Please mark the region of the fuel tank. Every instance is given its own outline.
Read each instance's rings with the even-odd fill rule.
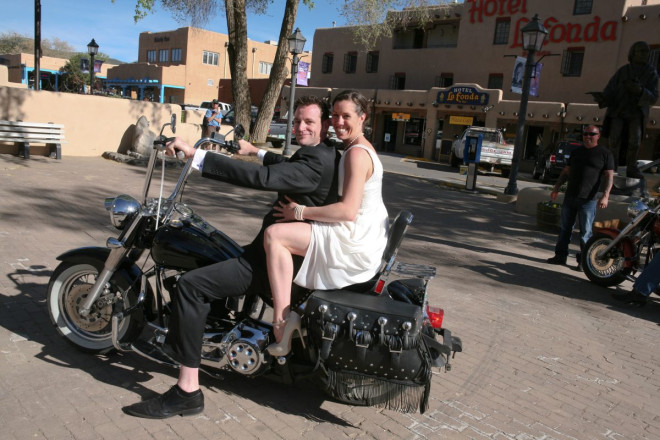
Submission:
[[[200,217],[196,215],[176,219],[159,228],[154,237],[151,253],[152,258],[157,264],[167,268],[183,270],[187,271],[239,256],[243,253],[243,249],[229,237],[206,222]]]

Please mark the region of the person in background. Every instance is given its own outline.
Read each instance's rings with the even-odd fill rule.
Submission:
[[[215,98],[211,103],[211,109],[206,110],[205,119],[206,124],[205,127],[205,133],[203,133],[203,137],[211,137],[212,134],[219,131],[223,116],[221,111],[219,108],[219,101]]]
[[[551,264],[566,264],[573,227],[577,217],[580,233],[580,252],[576,257],[578,262],[576,270],[581,270],[581,255],[587,242],[592,235],[592,229],[597,207],[604,210],[608,205],[610,192],[612,188],[615,164],[611,152],[605,147],[598,145],[600,130],[597,126],[591,125],[583,129],[583,146],[574,149],[554,186],[550,197],[554,202],[557,198],[559,189],[567,181],[567,186],[562,205],[559,236],[555,247],[555,255],[546,261]],[[596,200],[597,195],[602,185],[602,195]]]

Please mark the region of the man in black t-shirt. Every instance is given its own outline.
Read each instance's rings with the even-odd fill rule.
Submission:
[[[600,130],[597,126],[588,126],[583,133],[583,147],[576,148],[571,154],[567,164],[562,171],[551,193],[551,200],[556,200],[559,189],[564,182],[568,182],[562,205],[560,230],[555,249],[555,255],[546,261],[551,264],[566,264],[573,226],[577,216],[580,232],[580,247],[581,253],[592,234],[592,227],[597,207],[602,209],[608,206],[609,196],[613,183],[613,177],[615,165],[613,156],[607,147],[599,146]],[[581,271],[580,254],[576,256],[578,263],[577,269]],[[596,201],[597,194],[602,185],[602,196]]]

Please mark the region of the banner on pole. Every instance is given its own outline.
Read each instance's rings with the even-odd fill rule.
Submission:
[[[296,81],[296,84],[299,85],[307,86],[308,84],[309,63],[300,61],[298,65],[298,69]]]

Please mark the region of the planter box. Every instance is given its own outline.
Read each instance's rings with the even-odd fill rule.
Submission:
[[[554,203],[550,204],[547,202],[539,202],[537,205],[537,227],[547,230],[556,231],[560,230],[561,210],[561,206]]]

